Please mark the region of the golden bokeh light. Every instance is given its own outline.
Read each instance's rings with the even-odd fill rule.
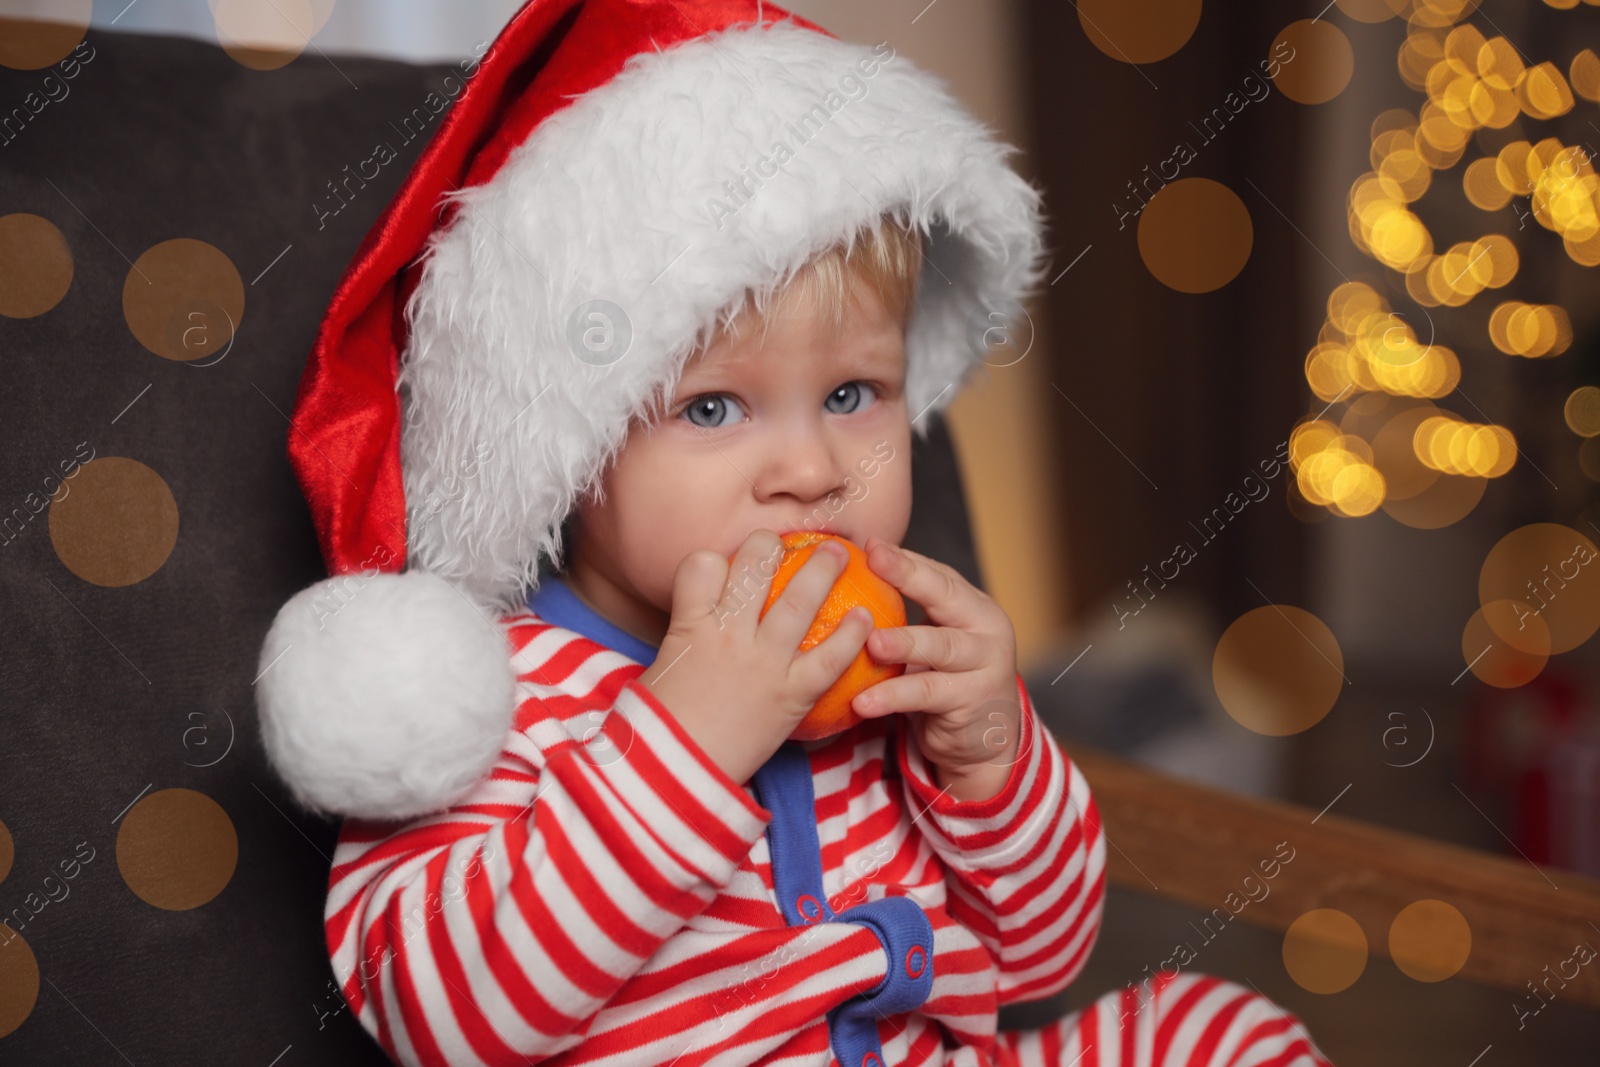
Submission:
[[[1472,941],[1470,926],[1461,911],[1446,901],[1425,899],[1414,902],[1401,910],[1392,922],[1388,935],[1389,953],[1397,967],[1411,979],[1429,983],[1443,981],[1458,974],[1470,956]]]
[[[1328,319],[1315,346],[1306,356],[1305,373],[1309,385],[1320,399],[1331,402],[1353,392],[1376,391],[1417,398],[1439,398],[1453,391],[1460,381],[1460,363],[1453,351],[1441,345],[1420,342],[1410,324],[1365,282],[1347,282],[1334,289],[1328,301]],[[1487,249],[1478,268],[1481,274],[1492,271],[1499,259]]]
[[[1509,430],[1502,426],[1467,422],[1446,412],[1423,419],[1414,431],[1413,446],[1416,455],[1423,464],[1444,474],[1483,478],[1501,477],[1511,469],[1517,457],[1516,441]]]
[[[1292,49],[1292,59],[1282,65],[1275,83],[1285,96],[1302,104],[1311,105],[1324,103],[1338,96],[1348,84],[1354,69],[1354,53],[1348,38],[1336,25],[1326,20],[1303,19],[1289,24],[1277,35],[1270,53],[1279,56],[1286,47]]]
[[[1479,575],[1479,601],[1485,605],[1497,600],[1518,601],[1530,606],[1548,627],[1551,655],[1570,651],[1588,640],[1600,626],[1600,566],[1593,565],[1598,551],[1592,541],[1579,531],[1558,523],[1533,523],[1507,533],[1487,554]],[[1518,626],[1500,625],[1502,620],[1491,614],[1485,619],[1501,639],[1514,645],[1526,631],[1526,615],[1517,619]]]
[[[1583,266],[1600,264],[1600,178],[1584,145],[1564,145],[1558,138],[1548,137],[1533,145],[1525,140],[1512,141],[1501,148],[1494,158],[1495,177],[1503,189],[1510,194],[1530,197],[1529,211],[1540,226],[1561,235],[1569,255]],[[1469,195],[1485,199],[1491,195],[1480,188]]]
[[[1429,99],[1420,110],[1416,149],[1436,171],[1453,167],[1461,157],[1470,140],[1472,131],[1468,128],[1458,124],[1437,102]]]
[[[1588,267],[1600,266],[1600,231],[1585,240],[1576,240],[1567,235],[1562,236],[1565,250],[1571,259],[1577,264]]]
[[[1413,9],[1408,17],[1413,26],[1439,29],[1449,27],[1476,11],[1479,5],[1479,0],[1413,0]]]
[[[1222,183],[1203,178],[1184,178],[1160,188],[1140,213],[1137,234],[1138,247],[1145,265],[1160,282],[1177,291],[1196,294],[1216,290],[1236,277],[1248,261],[1253,242],[1253,228],[1248,210],[1235,192]]]
[[[1156,62],[1177,52],[1190,40],[1199,22],[1202,6],[1201,0],[1078,0],[1075,5],[1083,32],[1094,46],[1109,57],[1124,63],[1141,64]]]
[[[0,315],[12,318],[32,318],[51,310],[64,298],[74,277],[74,264],[72,254],[64,236],[54,223],[40,216],[28,213],[14,213],[0,217]]]
[[[1383,476],[1373,464],[1373,453],[1367,441],[1355,435],[1339,434],[1316,451],[1291,464],[1296,473],[1296,485],[1306,500],[1320,506],[1330,506],[1346,517],[1357,517],[1371,513],[1382,503],[1385,489]]]
[[[1463,190],[1469,202],[1484,211],[1498,211],[1504,209],[1510,202],[1513,193],[1500,182],[1497,173],[1497,160],[1493,157],[1486,157],[1474,161],[1463,171],[1462,182]]]
[[[1571,344],[1572,334],[1570,319],[1565,310],[1555,305],[1534,305],[1508,300],[1498,305],[1490,315],[1488,326],[1489,336],[1495,347],[1506,354],[1534,358],[1559,355]]]
[[[1368,942],[1359,924],[1350,915],[1336,909],[1314,909],[1295,919],[1284,934],[1282,957],[1287,972],[1298,985],[1311,993],[1334,994],[1349,988],[1364,972],[1369,952]]]
[[[93,6],[92,0],[50,0],[48,20],[39,16],[40,5],[14,0],[0,0],[0,66],[17,70],[39,70],[61,61],[74,51],[83,40],[91,19]]]
[[[1530,682],[1542,672],[1550,655],[1550,632],[1543,619],[1523,600],[1494,600],[1483,605],[1470,617],[1463,631],[1461,648],[1464,666],[1486,684],[1503,689],[1517,688]]]
[[[137,340],[150,352],[167,359],[186,362],[220,356],[227,352],[244,317],[245,295],[243,280],[229,257],[214,246],[196,239],[177,238],[154,245],[137,259],[123,282],[122,304],[125,321]]]
[[[1332,504],[1340,514],[1350,517],[1361,517],[1376,511],[1385,498],[1386,486],[1382,473],[1368,460],[1343,465],[1333,476],[1329,489]]]
[[[1403,277],[1405,295],[1422,308],[1462,308],[1484,292],[1508,286],[1523,270],[1517,238],[1495,232],[1440,248],[1417,206],[1431,189],[1435,173],[1455,167],[1474,141],[1488,155],[1467,161],[1460,178],[1464,198],[1480,210],[1497,213],[1511,206],[1561,236],[1566,254],[1579,265],[1600,266],[1600,181],[1587,148],[1547,137],[1535,142],[1519,137],[1523,119],[1550,119],[1571,111],[1575,97],[1600,101],[1600,58],[1592,48],[1578,51],[1565,74],[1552,63],[1529,60],[1512,40],[1464,21],[1478,9],[1478,0],[1338,0],[1355,21],[1385,22],[1397,13],[1406,19],[1406,36],[1395,58],[1402,81],[1426,96],[1418,109],[1388,108],[1370,123],[1369,169],[1351,182],[1347,202],[1347,228],[1357,249]],[[1300,518],[1308,505],[1335,514],[1368,514],[1379,505],[1398,522],[1420,529],[1437,529],[1465,518],[1483,497],[1487,479],[1504,475],[1515,465],[1519,449],[1509,427],[1468,422],[1425,403],[1452,394],[1461,383],[1461,358],[1436,340],[1431,319],[1424,339],[1367,282],[1345,282],[1329,296],[1328,317],[1303,360],[1306,381],[1319,401],[1354,405],[1366,394],[1384,394],[1413,402],[1353,428],[1346,418],[1339,433],[1303,429],[1294,455],[1291,506]],[[1573,322],[1563,306],[1504,301],[1489,314],[1489,337],[1500,351],[1530,359],[1561,355],[1573,342]],[[1600,481],[1600,444],[1579,453],[1580,466]],[[1527,197],[1528,211],[1513,203],[1514,197]]]
[[[1600,434],[1600,388],[1590,385],[1585,385],[1574,390],[1568,397],[1564,405],[1563,413],[1566,424],[1574,433],[1586,438],[1590,438]]]
[[[1385,513],[1398,522],[1412,528],[1426,530],[1440,529],[1459,521],[1471,513],[1484,496],[1488,482],[1485,478],[1443,475],[1422,491],[1406,498],[1386,497],[1382,506]]]
[[[1392,199],[1408,203],[1420,199],[1427,191],[1431,184],[1433,172],[1426,160],[1416,151],[1414,135],[1410,136],[1397,130],[1398,138],[1405,143],[1385,152],[1376,166],[1380,188]],[[1388,136],[1385,141],[1395,141],[1395,136]],[[1381,147],[1375,143],[1374,150]]]
[[[1234,720],[1248,729],[1265,736],[1286,736],[1303,732],[1321,721],[1334,706],[1344,682],[1342,652],[1332,632],[1318,617],[1301,608],[1283,604],[1268,604],[1245,613],[1230,625],[1219,640],[1213,657],[1213,682],[1220,702]]]
[[[1414,261],[1431,253],[1433,248],[1432,236],[1424,224],[1406,205],[1405,201],[1392,194],[1378,173],[1368,172],[1356,180],[1351,189],[1347,208],[1349,231],[1357,247],[1393,269],[1405,271]]]
[[[238,860],[238,839],[231,818],[214,800],[202,793],[184,788],[170,788],[153,792],[137,802],[122,819],[116,842],[117,865],[127,887],[144,902],[165,910],[189,910],[207,904],[222,892],[233,876]]]
[[[1496,90],[1514,90],[1525,74],[1525,65],[1516,47],[1502,35],[1483,42],[1475,58],[1475,73],[1490,87]]]
[[[1425,27],[1412,22],[1405,41],[1398,52],[1398,69],[1405,83],[1414,90],[1423,90],[1426,86],[1426,77],[1429,70],[1442,59],[1446,32],[1440,29]]]
[[[1516,195],[1528,195],[1532,192],[1538,169],[1542,169],[1542,164],[1535,159],[1530,169],[1531,144],[1524,140],[1517,140],[1504,145],[1494,158],[1496,178],[1507,192]]]
[[[1578,449],[1578,461],[1580,469],[1591,481],[1600,482],[1600,436],[1585,439]]]
[[[36,1005],[40,988],[41,976],[37,958],[25,938],[19,933],[8,930],[8,938],[0,944],[0,1039],[10,1034],[25,1022]]]
[[[1385,479],[1385,500],[1402,500],[1416,497],[1434,484],[1442,474],[1439,470],[1422,462],[1413,444],[1417,427],[1423,422],[1440,414],[1440,410],[1428,402],[1414,402],[1414,404],[1392,414],[1372,438],[1373,462]]]
[[[265,71],[277,69],[293,61],[310,45],[311,39],[321,27],[316,6],[309,0],[276,0],[263,4],[250,0],[207,0],[213,15],[218,43],[237,63],[251,69]],[[332,3],[320,5],[331,11]]]
[[[170,488],[162,477],[145,464],[126,457],[102,456],[83,464],[53,495],[48,518],[49,537],[60,561],[80,579],[104,587],[124,587],[146,579],[166,562],[176,543],[179,526],[178,508]]]
[[[1297,468],[1313,455],[1323,450],[1340,439],[1343,434],[1339,425],[1325,419],[1313,419],[1304,421],[1296,426],[1291,432],[1289,443],[1289,454],[1291,466]]]
[[[1479,57],[1486,43],[1486,39],[1476,26],[1469,23],[1456,26],[1446,34],[1443,52],[1443,65],[1449,73],[1467,76],[1476,76],[1480,69]]]
[[[1336,0],[1339,9],[1354,20],[1367,23],[1382,23],[1405,13],[1410,5],[1410,0]]]
[[[1593,49],[1585,48],[1576,55],[1570,64],[1568,75],[1570,85],[1574,93],[1585,99],[1600,103],[1600,58]]]
[[[1330,295],[1328,301],[1328,319],[1345,337],[1352,337],[1361,332],[1362,325],[1374,313],[1389,314],[1389,306],[1383,297],[1363,282],[1348,281],[1336,287]]]
[[[1383,134],[1396,131],[1402,131],[1408,136],[1414,136],[1418,123],[1417,117],[1410,110],[1403,108],[1391,108],[1382,112],[1374,119],[1370,129],[1370,135],[1374,141],[1380,138]]]
[[[1486,288],[1501,288],[1515,278],[1520,267],[1520,256],[1511,238],[1501,234],[1489,234],[1473,242],[1468,246],[1467,257],[1469,270],[1464,275]]]
[[[1532,118],[1548,120],[1564,114],[1574,106],[1573,94],[1564,76],[1553,64],[1547,61],[1527,70],[1525,76],[1518,81],[1517,92],[1522,110]]]

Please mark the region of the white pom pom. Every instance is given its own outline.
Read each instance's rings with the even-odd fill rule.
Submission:
[[[292,597],[279,612],[262,646],[257,700],[263,741],[271,764],[303,805],[322,812],[373,819],[402,819],[450,807],[488,774],[506,741],[514,716],[514,676],[503,631],[451,584],[428,572],[344,574],[315,584]]]

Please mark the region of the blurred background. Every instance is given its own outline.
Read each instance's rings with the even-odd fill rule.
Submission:
[[[853,41],[883,42],[944,78],[967,105],[1020,150],[1015,166],[1044,190],[1053,258],[1047,285],[950,410],[986,586],[1014,618],[1030,694],[1059,737],[1186,778],[1600,878],[1600,669],[1591,639],[1600,621],[1600,375],[1600,177],[1600,8],[1586,0],[1344,0],[1328,3],[1174,0],[799,0],[788,8]],[[356,55],[452,64],[492,37],[520,5],[510,0],[0,0],[0,15],[50,17],[111,32],[186,36],[223,46],[240,65],[262,71]],[[1463,1063],[1513,1016],[1507,997],[1458,983],[1424,986],[1378,960],[1337,993],[1301,989],[1283,969],[1281,937],[1241,927],[1206,965],[1248,977],[1301,1014],[1338,1063]],[[1053,1012],[1132,979],[1192,916],[1179,907],[1116,890],[1092,968]],[[1502,1062],[1594,1062],[1596,1017],[1558,1004]]]

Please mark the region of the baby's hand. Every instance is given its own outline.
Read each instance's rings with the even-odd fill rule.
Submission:
[[[857,696],[851,706],[863,718],[903,712],[924,755],[937,769],[936,781],[959,800],[986,800],[1000,793],[1018,756],[1021,712],[1016,685],[1017,663],[1014,629],[1004,609],[947,565],[873,536],[865,544],[870,568],[923,608],[932,625],[873,629],[866,650],[879,663],[907,663],[905,674],[876,684]]]
[[[871,613],[859,606],[846,613],[830,636],[802,654],[797,650],[848,558],[845,550],[831,541],[817,548],[793,576],[764,616],[761,612],[785,549],[777,532],[762,528],[749,534],[731,562],[710,549],[690,553],[680,563],[675,575],[671,620],[654,662],[638,677],[718,766],[741,785],[772,756],[821,696],[857,657],[873,624]]]

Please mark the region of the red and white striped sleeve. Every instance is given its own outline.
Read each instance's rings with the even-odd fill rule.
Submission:
[[[994,959],[999,973],[999,1003],[1045,998],[1065,988],[1082,970],[1099,929],[1104,904],[1105,845],[1097,810],[1084,777],[1039,720],[1019,674],[1017,688],[1021,705],[1021,738],[1008,780],[998,795],[983,801],[958,801],[933,783],[933,769],[909,729],[896,729],[896,751],[907,802],[916,824],[945,865],[950,895],[947,912],[977,935]]]
[[[638,665],[558,627],[524,626],[516,724],[490,777],[458,806],[405,824],[345,821],[335,855],[325,913],[327,946],[344,998],[393,1060],[407,1065],[529,1065],[580,1043],[595,1015],[660,946],[716,898],[772,817],[705,755],[652,693],[637,681]]]

